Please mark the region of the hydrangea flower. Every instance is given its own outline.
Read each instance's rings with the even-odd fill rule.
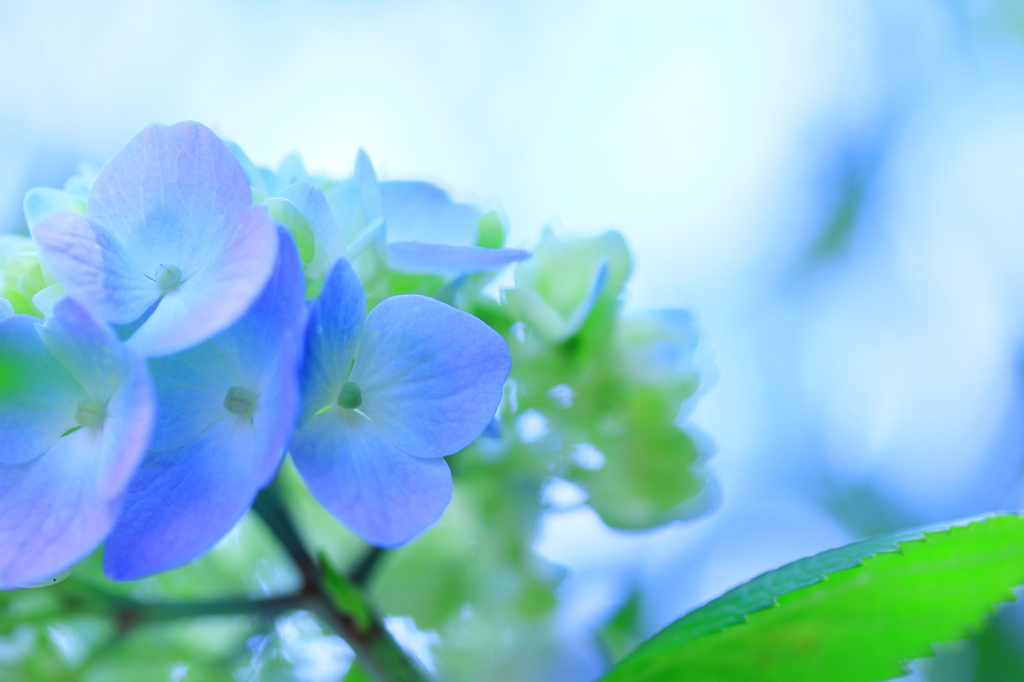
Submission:
[[[400,271],[455,276],[481,272],[492,272],[529,257],[529,253],[520,249],[496,248],[481,245],[478,224],[484,213],[470,205],[453,202],[447,192],[430,183],[417,181],[378,181],[368,156],[361,149],[355,167],[360,193],[349,195],[351,199],[358,198],[366,205],[366,197],[371,197],[370,210],[364,209],[364,213],[372,213],[373,203],[378,201],[386,232],[386,261],[389,268]],[[337,210],[352,212],[349,204],[340,201],[331,206]]]
[[[42,267],[38,259],[36,247],[29,238],[18,235],[0,235],[0,296],[7,298],[16,312],[37,315],[40,311],[36,302],[36,297],[50,289],[54,282],[52,275]],[[51,304],[47,309],[53,309]]]
[[[257,197],[286,196],[285,185],[301,180],[313,182],[319,180],[350,259],[357,259],[371,244],[379,248],[381,257],[391,269],[404,272],[456,276],[480,272],[492,272],[529,257],[529,252],[517,249],[500,248],[504,237],[502,232],[497,240],[481,239],[479,223],[484,214],[474,206],[453,202],[445,191],[430,183],[414,181],[379,181],[368,156],[362,149],[358,152],[352,177],[339,182],[325,181],[309,175],[304,169],[300,158],[294,155],[285,158],[276,172],[257,167],[236,144],[230,147],[245,170]]]
[[[239,319],[258,296],[273,269],[276,244],[275,226],[263,207],[254,207],[246,176],[230,151],[208,128],[192,121],[169,126],[149,125],[101,169],[88,196],[85,216],[72,211],[51,211],[30,227],[42,259],[72,296],[95,311],[98,316],[115,325],[139,324],[127,343],[146,357],[169,355],[205,341]]]
[[[83,168],[79,173],[69,178],[62,189],[47,187],[39,187],[31,189],[27,192],[23,202],[23,209],[27,225],[32,227],[50,213],[57,211],[72,211],[85,215],[87,199],[95,179],[95,172]]]
[[[152,384],[143,359],[119,343],[113,332],[69,298],[57,304],[46,323],[27,315],[14,315],[0,321],[0,432],[5,440],[0,459],[0,590],[37,583],[67,568],[94,550],[113,526],[121,508],[125,490],[145,452],[156,412]]]
[[[335,261],[347,254],[342,237],[322,191],[314,185],[305,181],[299,181],[283,188],[262,202],[268,207],[271,217],[288,228],[296,242],[304,268],[308,299],[318,295],[328,270]]]
[[[157,425],[149,454],[129,487],[123,515],[105,544],[104,569],[112,579],[129,580],[177,567],[204,553],[231,529],[250,506],[258,491],[275,476],[299,411],[298,374],[305,315],[302,268],[296,246],[286,229],[279,228],[280,243],[275,270],[263,293],[249,311],[230,328],[205,343],[176,355],[149,361],[159,401]]]
[[[357,154],[353,176],[345,180],[331,183],[325,190],[325,195],[338,226],[342,233],[350,259],[356,258],[365,250],[372,245],[383,251],[386,241],[385,223],[380,186],[374,169],[367,154],[361,148]]]
[[[310,309],[302,374],[302,415],[290,449],[296,465],[316,497],[347,526],[373,545],[391,547],[403,544],[439,519],[453,493],[451,473],[443,457],[463,449],[479,436],[495,414],[510,367],[509,350],[502,337],[477,318],[432,299],[410,294],[385,299],[366,316],[363,286],[347,261],[341,260],[330,270],[320,298]]]
[[[602,296],[617,297],[631,273],[632,263],[628,248],[620,232],[610,231],[594,238],[560,242],[549,227],[544,232],[532,259],[518,265],[515,274],[516,288],[503,290],[506,306],[515,318],[523,321],[548,342],[563,342],[579,331]]]

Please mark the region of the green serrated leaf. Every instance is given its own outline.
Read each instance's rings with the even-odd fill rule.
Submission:
[[[905,661],[929,655],[932,643],[960,639],[983,622],[994,603],[1014,600],[1011,588],[1024,583],[1024,517],[1004,514],[944,530],[864,541],[807,558],[760,576],[681,618],[636,650],[606,676],[602,682],[637,682],[685,679],[691,682],[718,680],[768,682],[774,680],[787,681],[874,682],[902,675]]]

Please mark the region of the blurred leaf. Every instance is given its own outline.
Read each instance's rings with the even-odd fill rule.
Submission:
[[[927,682],[1003,682],[1024,680],[1024,632],[1021,628],[1024,603],[1019,602],[998,608],[996,615],[972,639],[937,648],[935,658],[918,662],[915,666],[922,671]]]
[[[940,531],[869,540],[801,560],[761,576],[681,618],[639,648],[603,678],[604,682],[637,682],[683,678],[692,682],[719,680],[873,682],[900,676],[905,661],[927,655],[931,643],[960,639],[984,620],[993,603],[1014,600],[1011,588],[1024,582],[1024,516],[999,516]]]
[[[320,560],[321,569],[324,576],[324,587],[340,611],[352,617],[360,631],[366,631],[370,624],[371,616],[364,600],[357,587],[334,569],[325,555],[321,555]]]
[[[523,321],[549,343],[561,343],[576,335],[602,299],[617,299],[632,270],[631,256],[625,241],[618,232],[609,232],[590,239],[560,242],[549,228],[531,258],[519,263],[516,268],[515,279],[516,287],[503,292],[505,304],[511,316]]]
[[[343,679],[343,682],[374,682],[358,665],[358,664],[354,662]]]
[[[990,621],[989,625],[976,637],[976,666],[974,682],[1004,682],[1010,680],[1024,680],[1024,634],[1020,630],[1020,618],[1015,624],[1005,611]],[[1024,605],[1016,604],[1011,607],[1019,613]]]
[[[626,656],[640,641],[638,634],[641,602],[639,591],[635,588],[630,591],[626,600],[601,629],[599,633],[599,640],[613,662],[617,662]]]
[[[333,566],[342,567],[351,567],[365,551],[367,546],[365,542],[346,528],[312,495],[290,457],[286,457],[275,481],[285,499],[305,545],[313,555],[325,555]],[[290,560],[286,562],[291,569]]]
[[[590,436],[592,444],[604,459],[603,465],[594,469],[577,468],[567,477],[590,493],[588,502],[609,526],[620,528],[645,528],[692,516],[703,511],[704,504],[695,507],[681,506],[704,489],[704,481],[693,467],[700,457],[696,445],[689,435],[673,423],[676,410],[654,389],[640,388],[628,392],[622,410],[609,415],[592,430]]]
[[[493,248],[499,248],[503,246],[505,239],[505,229],[499,217],[496,212],[491,211],[479,217],[476,225],[478,234],[477,241],[478,246]]]
[[[371,584],[371,590],[381,609],[387,614],[411,616],[419,628],[434,629],[439,627],[466,602],[471,598],[472,584],[469,573],[478,568],[475,548],[483,531],[463,487],[457,484],[452,503],[439,523],[413,542],[387,554]],[[495,528],[493,532],[498,533],[503,529]]]

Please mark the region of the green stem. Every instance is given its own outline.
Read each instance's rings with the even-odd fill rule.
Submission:
[[[384,626],[380,618],[372,611],[360,589],[347,578],[335,572],[327,565],[321,566],[317,564],[307,550],[300,537],[276,485],[272,484],[259,494],[253,508],[262,518],[295,562],[303,576],[304,584],[298,596],[308,600],[308,609],[315,613],[345,639],[355,652],[361,669],[376,682],[426,682],[426,678],[419,668],[396,643]]]

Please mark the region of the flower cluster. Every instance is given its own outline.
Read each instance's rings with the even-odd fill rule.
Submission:
[[[294,161],[273,172],[255,167],[243,153],[195,122],[145,128],[95,175],[76,176],[61,190],[45,188],[31,191],[24,204],[31,238],[0,238],[0,589],[31,585],[63,571],[105,542],[104,569],[113,580],[134,579],[183,565],[211,548],[237,523],[289,453],[314,495],[342,522],[373,545],[401,546],[439,519],[452,496],[452,475],[444,458],[471,444],[493,421],[512,362],[506,341],[482,320],[447,303],[479,291],[493,273],[530,255],[500,246],[504,235],[497,217],[451,201],[445,193],[426,183],[378,181],[368,157],[360,152],[352,179],[320,183]]]

